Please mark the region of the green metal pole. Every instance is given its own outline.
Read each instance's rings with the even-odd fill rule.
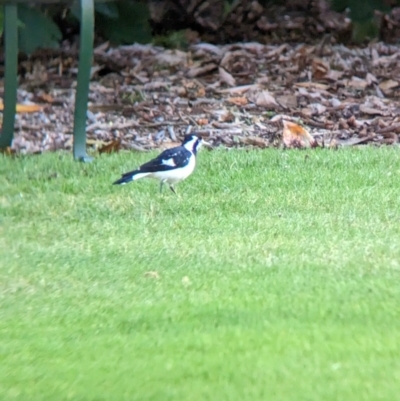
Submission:
[[[4,105],[2,129],[0,137],[0,148],[11,147],[14,133],[14,125],[16,109],[17,95],[17,79],[18,55],[17,4],[4,4],[4,26],[5,64],[5,71],[4,78],[5,82],[4,87]]]
[[[74,137],[73,150],[74,158],[80,161],[89,162],[93,159],[86,154],[86,120],[89,85],[93,51],[94,27],[94,0],[80,0],[81,10],[81,24],[80,39],[79,66],[77,82],[77,87],[75,103],[74,120]]]

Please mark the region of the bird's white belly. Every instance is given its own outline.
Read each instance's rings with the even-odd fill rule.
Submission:
[[[172,170],[165,171],[152,173],[152,177],[156,178],[160,180],[165,180],[167,183],[172,184],[176,183],[185,179],[192,173],[195,167],[195,157],[192,156],[189,161],[187,165],[181,168],[177,168]]]

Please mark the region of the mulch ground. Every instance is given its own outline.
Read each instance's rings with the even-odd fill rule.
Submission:
[[[395,145],[399,144],[400,122],[399,116],[400,66],[399,46],[378,42],[362,46],[346,46],[326,35],[311,43],[291,43],[287,41],[271,44],[252,42],[222,45],[200,42],[190,45],[186,51],[166,49],[152,45],[111,46],[106,42],[96,47],[91,75],[87,129],[88,147],[103,152],[130,149],[141,151],[175,146],[183,134],[190,130],[199,132],[215,146],[235,147],[306,146],[338,147],[364,144]],[[15,137],[12,148],[16,153],[37,153],[71,148],[74,104],[77,68],[77,46],[65,42],[59,50],[41,51],[20,62],[20,80],[18,93],[19,111],[15,125]],[[285,141],[282,134],[285,121],[294,122],[312,136],[314,141]],[[291,131],[295,138],[299,131]]]

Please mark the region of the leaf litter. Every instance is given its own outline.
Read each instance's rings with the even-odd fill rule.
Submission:
[[[399,143],[400,123],[400,59],[397,46],[378,42],[362,47],[347,47],[342,44],[329,43],[323,38],[323,44],[262,44],[254,42],[220,45],[198,43],[190,46],[187,51],[166,49],[157,46],[136,44],[116,47],[103,43],[95,49],[88,103],[87,122],[87,145],[91,149],[107,153],[124,149],[142,151],[172,147],[189,129],[197,131],[215,146],[234,147],[327,147],[352,146],[361,144],[392,145]],[[76,47],[64,45],[61,49],[37,52],[19,65],[26,72],[21,77],[18,92],[18,104],[28,106],[20,108],[16,118],[12,153],[38,153],[71,148],[78,51]]]

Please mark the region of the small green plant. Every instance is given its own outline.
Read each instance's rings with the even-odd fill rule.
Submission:
[[[118,44],[129,44],[134,42],[143,43],[149,43],[152,39],[149,21],[150,16],[147,4],[141,1],[122,0],[114,3],[104,4],[98,3],[96,10],[96,28],[98,32],[113,43]]]
[[[151,29],[149,23],[149,12],[146,4],[139,1],[122,0],[117,2],[95,2],[95,14],[96,22],[95,27],[97,32],[113,43],[120,44],[136,42],[143,43],[147,43],[152,40]],[[53,48],[58,47],[62,36],[60,29],[54,20],[59,14],[64,15],[70,25],[79,22],[80,18],[80,7],[79,3],[75,1],[69,8],[54,6],[33,5],[18,4],[19,30],[19,50],[24,53],[30,54],[39,48]],[[4,17],[3,8],[0,8],[0,38],[2,34],[4,26]]]
[[[349,17],[351,18],[353,25],[352,39],[356,42],[361,42],[367,39],[376,38],[379,34],[379,21],[375,19],[375,11],[389,12],[392,6],[400,3],[399,1],[373,0],[366,0],[362,1],[356,0],[331,0],[332,7],[337,11],[342,12],[347,9],[349,12]]]
[[[154,37],[153,43],[158,46],[162,46],[166,48],[179,49],[187,49],[189,43],[188,42],[185,30],[179,30],[181,31],[176,31]]]
[[[19,49],[24,53],[30,54],[38,48],[55,48],[59,46],[59,42],[62,37],[61,31],[49,16],[36,7],[32,7],[24,4],[18,4],[18,17],[22,24],[19,28]]]
[[[126,104],[135,104],[136,102],[140,102],[146,99],[145,95],[142,91],[136,90],[135,91],[129,92],[123,92],[121,95],[121,101]]]

